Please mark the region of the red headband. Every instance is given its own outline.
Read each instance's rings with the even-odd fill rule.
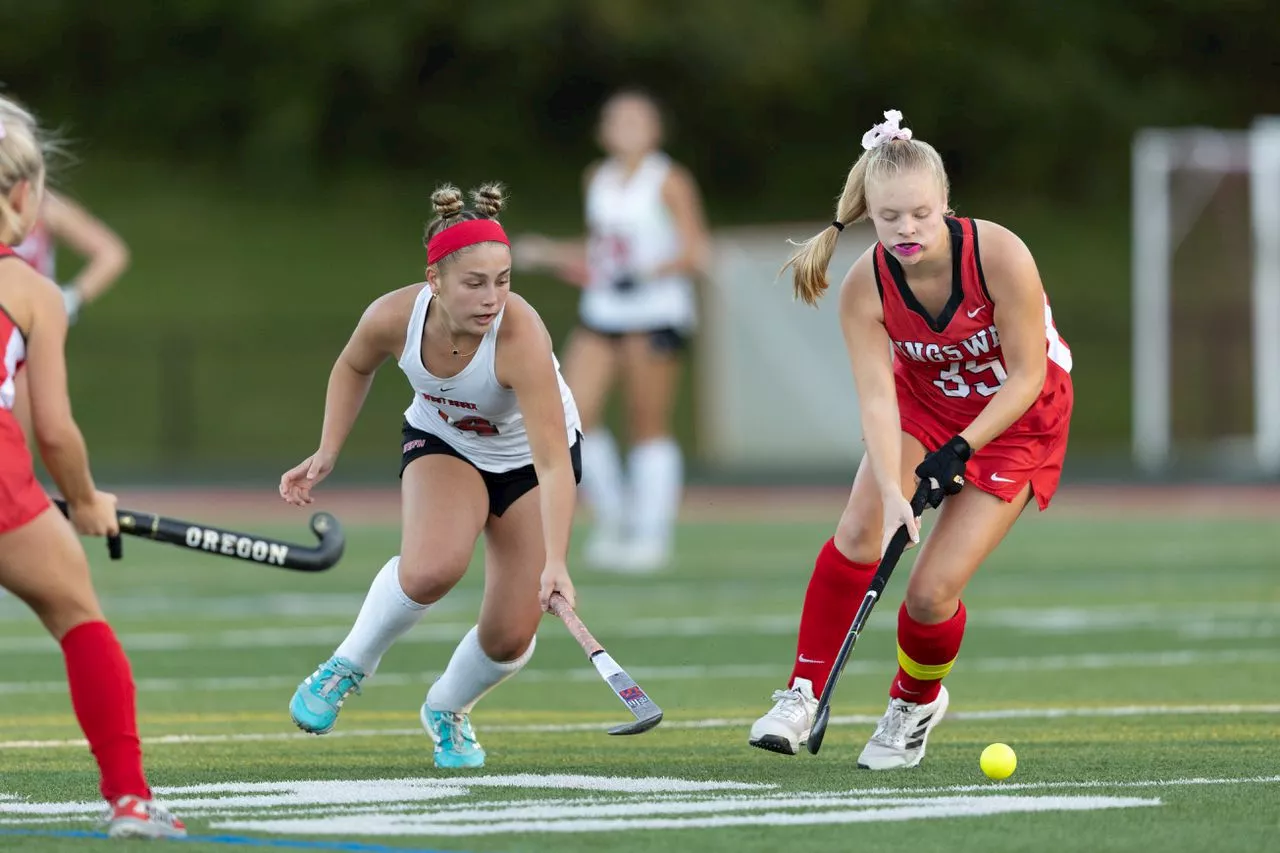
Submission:
[[[498,242],[510,246],[510,242],[503,228],[497,221],[490,219],[476,219],[464,221],[444,229],[428,240],[428,265],[434,265],[445,257],[463,248],[482,242]]]

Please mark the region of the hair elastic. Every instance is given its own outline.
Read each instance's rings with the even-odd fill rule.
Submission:
[[[831,226],[835,227],[839,233],[844,231],[845,225],[838,220],[834,220],[831,222]]]

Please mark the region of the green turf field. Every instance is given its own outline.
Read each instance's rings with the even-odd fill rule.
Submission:
[[[106,607],[133,659],[149,770],[160,795],[198,836],[252,838],[258,843],[193,843],[181,849],[221,851],[305,841],[343,850],[596,851],[948,850],[952,851],[1275,850],[1280,833],[1280,538],[1274,521],[1130,518],[1108,511],[1092,519],[1073,512],[1025,518],[965,596],[971,613],[966,644],[950,680],[952,716],[934,732],[925,764],[916,770],[872,775],[854,768],[854,758],[882,710],[894,659],[892,629],[910,557],[901,567],[843,679],[822,755],[785,757],[747,748],[747,729],[788,674],[797,617],[813,553],[828,532],[827,523],[698,523],[682,527],[679,566],[658,576],[630,579],[576,571],[581,616],[667,714],[662,726],[638,738],[608,738],[602,729],[628,717],[561,625],[547,616],[531,667],[483,701],[473,719],[490,759],[480,774],[436,772],[416,714],[431,673],[440,670],[478,609],[478,570],[385,658],[381,670],[347,705],[335,734],[319,739],[296,732],[285,710],[293,688],[342,639],[374,570],[397,548],[395,529],[351,528],[346,559],[326,576],[294,575],[130,539],[123,564],[110,564],[90,548]],[[96,775],[70,712],[59,654],[26,611],[9,598],[1,600],[0,833],[0,849],[23,851],[128,849],[65,834],[96,829]],[[979,752],[997,740],[1017,749],[1019,770],[1005,783],[991,783],[978,771]],[[298,539],[299,525],[261,530]]]

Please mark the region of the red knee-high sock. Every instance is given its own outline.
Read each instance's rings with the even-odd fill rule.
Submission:
[[[129,662],[111,627],[106,622],[94,621],[80,624],[70,630],[61,640],[74,711],[100,769],[102,795],[111,802],[123,795],[133,795],[149,799],[151,795],[143,770],[135,707],[135,687]]]
[[[805,598],[797,646],[797,657],[789,685],[798,677],[810,680],[816,697],[824,689],[839,650],[879,563],[857,563],[844,556],[830,538],[819,552]]]
[[[943,678],[948,674],[959,652],[966,622],[966,611],[962,601],[953,616],[942,623],[927,625],[918,622],[909,615],[905,603],[900,607],[897,639],[899,670],[890,690],[890,697],[917,703],[929,703],[937,698]]]

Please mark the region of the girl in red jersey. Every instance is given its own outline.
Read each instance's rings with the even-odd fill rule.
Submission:
[[[57,287],[16,256],[12,248],[30,230],[40,207],[45,171],[38,131],[33,116],[12,101],[0,97],[0,585],[28,604],[63,648],[73,708],[101,771],[101,792],[109,804],[106,817],[112,837],[184,837],[184,825],[153,802],[143,769],[135,712],[135,689],[129,662],[101,610],[92,585],[87,560],[76,534],[100,536],[118,533],[114,496],[97,490],[89,470],[84,440],[73,418],[67,393],[64,347],[68,317]],[[68,503],[71,524],[61,516],[37,482],[23,433],[12,411],[16,377],[24,367],[29,372],[34,434],[45,464]]]
[[[805,742],[834,660],[892,533],[905,523],[914,542],[919,542],[918,522],[907,499],[920,479],[931,482],[929,504],[936,507],[950,495],[915,563],[898,616],[898,672],[891,685],[889,707],[857,761],[860,768],[885,769],[917,766],[924,756],[928,734],[947,712],[948,694],[942,683],[959,653],[967,613],[960,599],[966,584],[1033,498],[1043,511],[1057,488],[1065,453],[1072,400],[1070,351],[1055,329],[1034,259],[1018,237],[997,223],[949,216],[947,174],[936,150],[900,126],[901,113],[890,111],[863,139],[864,152],[850,171],[832,224],[800,247],[790,261],[797,295],[812,306],[827,287],[826,273],[839,233],[849,224],[870,218],[878,241],[856,261],[841,285],[839,313],[859,398],[866,451],[834,536],[820,549],[805,599],[794,671],[787,689],[774,692],[775,706],[751,728],[750,745],[792,755]]]

